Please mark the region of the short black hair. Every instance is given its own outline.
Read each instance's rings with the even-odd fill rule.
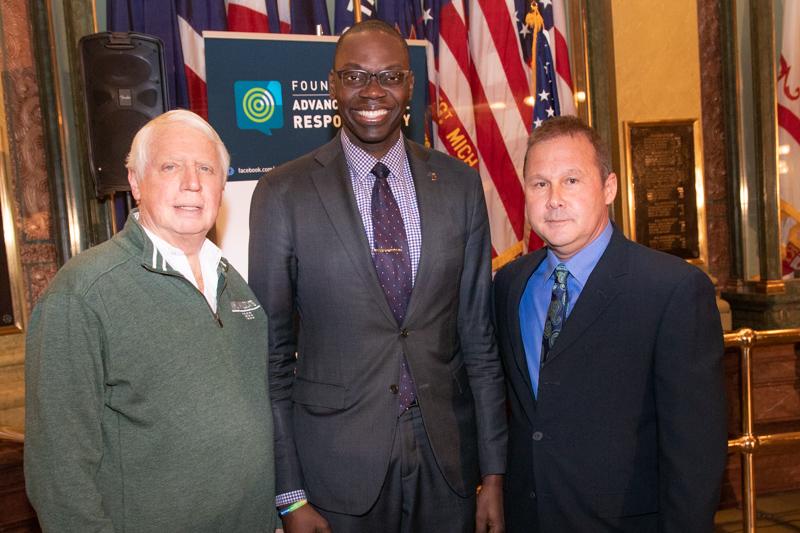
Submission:
[[[408,46],[406,41],[396,28],[384,21],[379,19],[367,19],[352,26],[345,31],[339,38],[336,44],[334,56],[334,67],[342,43],[348,36],[370,31],[381,32],[398,39],[402,44],[406,57],[410,59]]]

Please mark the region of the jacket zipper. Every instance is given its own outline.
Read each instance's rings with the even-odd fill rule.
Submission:
[[[197,293],[198,293],[206,305],[214,320],[220,328],[224,328],[219,312],[213,310],[202,292],[187,279],[178,273],[159,270],[153,268],[147,264],[142,264],[146,269],[154,273],[175,277],[188,284]],[[222,287],[218,287],[217,291],[218,293],[218,308],[219,306],[219,297],[223,292],[227,284],[227,280],[226,276],[222,276]]]

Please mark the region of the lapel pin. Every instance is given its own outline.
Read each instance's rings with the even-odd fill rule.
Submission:
[[[431,181],[436,181],[438,180],[438,176],[435,171],[430,173]]]

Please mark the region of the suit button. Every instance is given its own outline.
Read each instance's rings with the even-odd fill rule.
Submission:
[[[543,433],[539,431],[537,431],[533,433],[532,437],[534,441],[541,441],[543,437]]]
[[[391,385],[390,385],[389,389],[392,394],[396,394],[399,392],[399,388],[398,385],[394,384],[393,384]]]
[[[529,495],[530,499],[536,499],[536,495],[535,491],[531,491]]]
[[[404,338],[408,337],[409,333],[407,329],[402,329],[400,335]]]

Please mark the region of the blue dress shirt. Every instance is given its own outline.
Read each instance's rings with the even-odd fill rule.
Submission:
[[[561,261],[549,249],[545,258],[534,271],[529,279],[519,304],[520,330],[534,396],[538,394],[539,373],[542,345],[542,339],[547,310],[549,306],[554,279],[553,275],[556,267]],[[567,288],[568,301],[566,312],[568,317],[580,297],[581,292],[594,268],[610,242],[614,227],[609,223],[597,238],[564,263],[568,269]]]

